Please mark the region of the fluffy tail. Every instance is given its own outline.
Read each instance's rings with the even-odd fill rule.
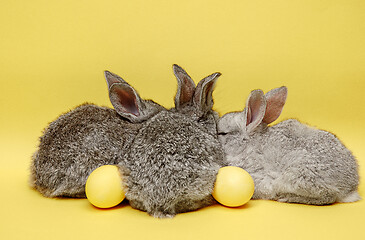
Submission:
[[[351,193],[345,197],[341,199],[340,198],[338,202],[346,203],[351,202],[355,202],[359,200],[361,200],[361,198],[357,191],[355,191]]]

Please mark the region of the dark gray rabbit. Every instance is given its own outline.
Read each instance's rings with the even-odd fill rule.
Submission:
[[[111,102],[119,102],[123,103],[118,105],[116,110],[105,107],[101,107],[91,104],[84,104],[61,116],[49,124],[40,140],[38,151],[34,153],[31,168],[30,184],[46,197],[86,197],[84,189],[87,178],[92,171],[100,166],[110,164],[112,165],[120,162],[120,152],[126,152],[138,131],[142,126],[143,122],[165,109],[153,101],[141,99],[138,94],[130,85],[117,75],[106,71],[105,76],[107,81]],[[135,105],[139,106],[138,110]]]
[[[352,154],[333,134],[307,126],[293,119],[286,120],[271,127],[267,126],[278,118],[286,101],[287,93],[286,86],[269,91],[266,95],[260,90],[252,91],[246,103],[245,109],[241,112],[228,113],[219,119],[218,128],[219,139],[225,152],[227,161],[230,165],[239,166],[250,173],[255,183],[254,199],[269,199],[278,201],[319,205],[324,205],[336,202],[353,202],[361,199],[357,191],[359,180],[357,162]]]
[[[126,190],[126,196],[132,207],[145,211],[156,217],[166,217],[173,216],[177,213],[198,209],[214,202],[211,195],[218,169],[223,165],[223,152],[216,135],[216,123],[219,117],[212,109],[212,92],[219,73],[212,74],[200,81],[197,87],[185,71],[175,64],[173,68],[178,81],[178,89],[175,99],[175,108],[167,110],[153,101],[141,99],[135,90],[120,77],[109,72],[105,72],[111,102],[115,109],[86,104],[81,106],[61,116],[49,125],[41,138],[38,151],[34,154],[31,169],[31,184],[46,197],[85,197],[84,187],[88,175],[97,167],[107,164],[118,164],[124,179],[123,183]]]

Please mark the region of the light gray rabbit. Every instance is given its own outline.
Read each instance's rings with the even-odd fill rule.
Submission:
[[[269,91],[265,96],[261,89],[252,91],[246,103],[245,109],[241,112],[228,113],[220,118],[218,125],[219,138],[225,152],[227,161],[230,165],[238,166],[249,172],[254,180],[255,188],[253,199],[269,199],[278,201],[319,205],[331,204],[335,202],[352,202],[361,199],[357,191],[359,179],[357,162],[351,153],[333,134],[307,126],[293,119],[286,120],[271,127],[267,126],[278,118],[286,101],[287,91],[286,86]]]
[[[213,102],[212,93],[216,81],[220,74],[216,73],[209,76],[200,81],[196,88],[194,83],[185,71],[175,64],[173,69],[178,81],[178,89],[175,99],[175,108],[168,110],[150,100],[143,100],[133,88],[120,77],[107,71],[105,75],[108,85],[110,99],[114,109],[87,104],[82,105],[67,113],[62,115],[48,126],[41,137],[38,151],[34,154],[31,166],[31,185],[47,197],[85,197],[84,187],[88,176],[93,170],[102,165],[109,164],[118,164],[124,180],[123,184],[126,191],[126,196],[132,207],[148,212],[151,216],[160,217],[173,216],[177,213],[198,209],[214,202],[211,193],[218,169],[224,164],[223,159],[224,155],[216,135],[216,123],[219,117],[212,109]]]

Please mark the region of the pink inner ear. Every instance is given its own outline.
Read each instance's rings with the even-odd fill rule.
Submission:
[[[182,78],[182,83],[180,96],[179,100],[181,104],[183,104],[191,101],[193,94],[194,94],[195,86],[191,86],[191,82],[189,78],[188,80],[188,77],[184,76]]]
[[[208,83],[204,93],[203,93],[205,96],[205,104],[208,105],[209,105],[212,100],[212,89],[214,85],[214,82],[212,81]]]
[[[265,113],[266,104],[264,96],[262,90],[255,90],[251,92],[249,97],[246,103],[247,112],[246,115],[247,120],[246,124],[247,128],[247,132],[252,132],[255,128],[261,124],[263,117]]]
[[[286,87],[282,87],[280,88],[274,89],[267,93],[266,96],[266,103],[267,101],[266,112],[263,121],[268,124],[269,124],[275,121],[280,115],[282,111],[286,101],[287,93],[287,89]]]
[[[122,89],[118,88],[114,90],[116,91],[115,92],[118,96],[119,104],[124,108],[124,112],[134,114],[132,115],[138,116],[140,115],[137,103],[136,97],[132,89],[128,88],[124,88]]]
[[[252,117],[251,110],[248,106],[246,111],[247,111],[246,117],[247,116],[246,122],[246,126],[250,124],[252,121]]]
[[[274,102],[272,103],[269,102],[268,106],[267,104],[266,113],[267,113],[264,118],[263,121],[268,124],[273,122],[279,117],[281,112],[282,112],[282,105],[279,105]]]
[[[261,104],[262,104],[260,96],[256,95],[255,95],[250,99],[249,103],[250,115],[250,123],[254,122],[259,118],[260,118],[262,114],[260,114],[261,110]]]

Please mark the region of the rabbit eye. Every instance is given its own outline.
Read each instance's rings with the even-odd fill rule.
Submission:
[[[223,136],[227,135],[229,133],[223,132],[218,132],[218,135]]]
[[[217,134],[220,136],[232,136],[233,137],[239,135],[239,132],[237,131],[233,131],[223,132],[219,132],[219,130]]]

